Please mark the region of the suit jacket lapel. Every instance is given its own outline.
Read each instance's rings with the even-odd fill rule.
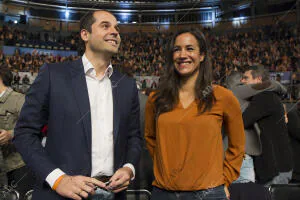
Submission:
[[[87,86],[82,60],[81,58],[71,63],[70,69],[72,86],[73,91],[78,107],[80,111],[80,117],[76,123],[77,125],[82,123],[84,127],[85,132],[84,132],[87,144],[88,150],[91,151],[91,119],[90,106],[88,93]]]
[[[119,107],[120,102],[119,99],[120,87],[119,82],[121,78],[121,74],[114,70],[114,71],[111,77],[110,78],[112,87],[113,103],[113,128],[114,140],[114,144],[116,144],[116,139],[117,141],[119,127],[120,117],[120,111]]]

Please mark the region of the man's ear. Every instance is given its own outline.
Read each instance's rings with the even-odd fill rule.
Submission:
[[[262,76],[258,76],[257,79],[260,81],[262,81]]]
[[[89,33],[86,29],[83,29],[80,31],[81,39],[86,42],[87,40],[88,42],[88,37]]]

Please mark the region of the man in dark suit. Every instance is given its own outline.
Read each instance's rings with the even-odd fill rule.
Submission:
[[[292,150],[293,154],[293,159],[294,163],[293,172],[291,183],[300,183],[300,161],[298,158],[298,157],[300,153],[300,99],[298,98],[297,104],[292,106],[294,107],[288,112],[288,124],[287,122],[288,129],[291,145]]]
[[[252,97],[249,105],[243,113],[244,127],[248,128],[252,127],[255,122],[257,122],[261,130],[260,138],[262,147],[262,154],[258,156],[254,157],[254,163],[257,182],[265,185],[276,184],[286,184],[291,177],[292,163],[292,156],[289,143],[287,127],[286,127],[284,115],[284,109],[279,97],[275,92],[269,91],[264,91]],[[250,66],[245,72],[241,81],[245,84],[256,84],[259,87],[264,85],[261,84],[269,80],[269,72],[262,66]],[[253,88],[257,90],[261,88]]]
[[[110,62],[112,55],[118,52],[121,39],[116,18],[108,11],[94,11],[88,13],[81,19],[80,26],[81,38],[85,44],[85,52],[81,59],[75,61],[56,64],[45,64],[41,69],[27,96],[15,129],[15,136],[14,143],[26,162],[36,174],[37,178],[32,200],[57,200],[86,198],[90,195],[92,199],[100,198],[94,193],[97,185],[97,191],[109,193],[109,199],[112,195],[117,200],[125,199],[124,191],[135,174],[135,166],[139,160],[142,139],[140,134],[139,107],[138,93],[134,79],[121,74],[113,68]],[[44,124],[48,124],[47,142],[43,149],[40,139],[40,131]],[[110,193],[104,190],[113,191]]]

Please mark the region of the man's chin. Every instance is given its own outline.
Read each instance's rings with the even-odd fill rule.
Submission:
[[[106,50],[108,51],[106,52],[113,54],[119,53],[118,52],[118,48],[111,48]]]

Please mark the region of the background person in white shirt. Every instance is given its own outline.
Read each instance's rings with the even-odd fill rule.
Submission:
[[[135,174],[135,166],[139,159],[141,147],[141,137],[140,133],[138,92],[136,87],[135,80],[124,75],[113,69],[110,61],[113,54],[117,53],[121,41],[116,18],[108,11],[93,11],[85,15],[80,22],[81,37],[85,44],[85,52],[81,59],[69,62],[54,64],[45,64],[41,69],[35,81],[32,85],[28,93],[16,127],[14,143],[26,162],[37,175],[36,187],[34,189],[33,200],[58,200],[70,198],[75,199],[87,198],[90,194],[94,195],[95,186],[111,190],[115,195],[116,200],[126,199],[124,191]],[[46,146],[42,147],[39,139],[41,128],[48,123],[48,130]],[[111,184],[105,185],[104,182],[109,180]]]

